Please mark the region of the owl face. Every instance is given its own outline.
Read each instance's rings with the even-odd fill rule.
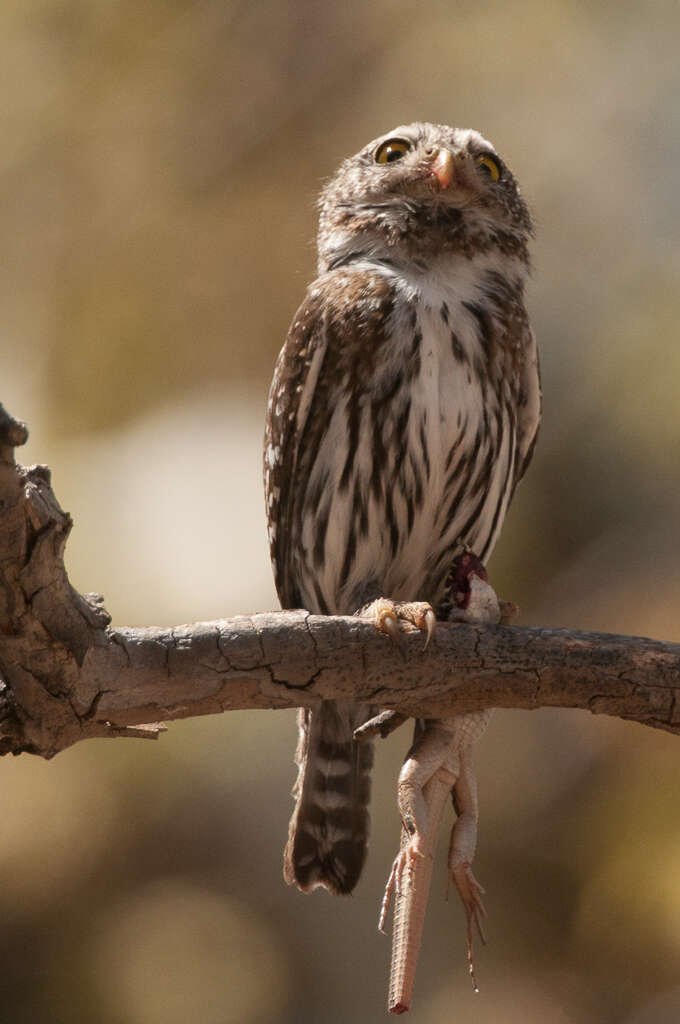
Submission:
[[[332,265],[332,250],[342,251],[359,240],[367,244],[369,250],[377,254],[381,248],[400,246],[413,252],[426,248],[431,257],[438,250],[469,244],[470,238],[499,237],[499,232],[525,246],[531,232],[530,215],[512,173],[489,142],[477,132],[420,122],[396,128],[370,143],[357,154],[345,161],[322,194],[319,245],[322,265]]]

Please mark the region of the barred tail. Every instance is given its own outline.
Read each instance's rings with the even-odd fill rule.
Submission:
[[[352,732],[375,713],[368,705],[327,701],[317,710],[300,709],[298,717],[299,738],[296,756],[299,772],[293,791],[296,804],[289,826],[289,837],[284,853],[284,878],[288,884],[295,882],[304,893],[322,885],[337,894],[350,894],[359,879],[366,855],[369,827],[370,773],[373,761],[373,745],[371,741],[354,742]]]

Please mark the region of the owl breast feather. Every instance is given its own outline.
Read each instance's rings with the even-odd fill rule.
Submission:
[[[289,465],[295,467],[286,484],[282,511],[293,530],[283,563],[284,583],[296,604],[318,612],[351,613],[373,596],[437,601],[451,559],[464,543],[487,558],[503,521],[511,490],[516,441],[511,396],[494,384],[480,318],[478,290],[446,286],[441,274],[421,287],[392,268],[361,265],[330,272],[314,284],[296,320],[307,325],[306,340],[300,341],[292,329],[287,363],[306,362],[306,374],[299,370],[297,400],[286,411],[288,433],[295,438],[295,453],[288,444]],[[487,334],[495,321],[489,312]]]

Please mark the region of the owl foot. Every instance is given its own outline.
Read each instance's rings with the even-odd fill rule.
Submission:
[[[353,737],[355,741],[359,742],[375,738],[377,735],[384,739],[404,723],[408,720],[408,716],[393,710],[384,710],[361,725],[361,726],[354,730]]]
[[[378,632],[384,633],[397,643],[401,643],[403,624],[413,625],[420,630],[426,631],[425,650],[428,646],[435,632],[436,626],[436,616],[430,604],[426,602],[395,602],[387,598],[380,598],[361,608],[359,614],[362,618],[366,618],[373,622]]]

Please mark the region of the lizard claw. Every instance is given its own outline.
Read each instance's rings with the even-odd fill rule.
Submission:
[[[419,842],[420,838],[416,832],[409,841],[399,852],[394,860],[385,890],[380,910],[378,929],[384,933],[386,920],[391,900],[393,895],[399,896],[404,892],[403,881],[404,873],[407,871],[410,885],[415,861],[426,857]]]
[[[385,889],[380,909],[378,929],[381,933],[385,934],[385,925],[392,897],[398,889],[398,877],[400,873],[402,864],[401,865],[400,854],[398,854],[393,863]]]
[[[474,991],[479,992],[474,971],[473,946],[473,934],[475,927],[482,943],[486,946],[486,938],[483,927],[483,920],[487,914],[482,898],[485,891],[473,874],[470,864],[465,861],[450,868],[452,878],[461,898],[465,910],[467,926],[466,930],[468,967]]]

